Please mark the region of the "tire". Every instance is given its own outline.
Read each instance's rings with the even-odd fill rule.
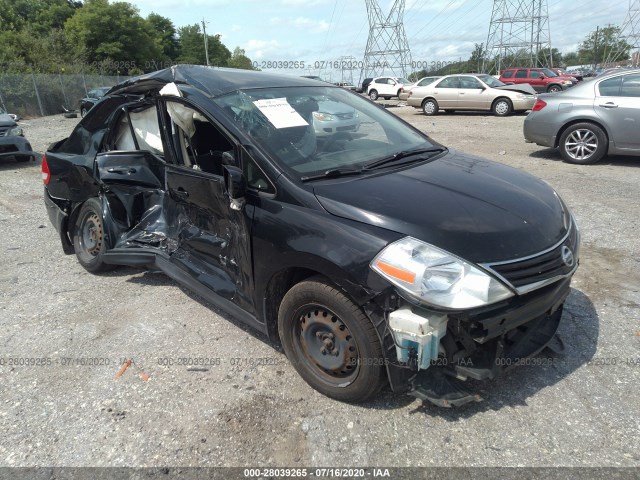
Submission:
[[[313,277],[293,286],[285,295],[279,309],[278,320],[279,333],[285,353],[303,379],[313,388],[324,395],[337,400],[352,403],[364,402],[374,396],[384,385],[386,378],[382,348],[375,327],[360,309],[343,294],[325,281],[322,277]]]
[[[439,107],[437,101],[434,99],[428,98],[423,101],[422,108],[424,114],[430,116],[435,115],[439,112]]]
[[[608,139],[606,133],[598,126],[594,124],[585,122],[572,125],[565,130],[561,136],[559,142],[559,146],[560,152],[565,162],[569,163],[586,165],[595,163],[602,159],[606,154],[608,149]]]
[[[556,93],[562,91],[562,88],[558,85],[552,85],[547,88],[547,92],[550,93]]]
[[[369,98],[373,101],[377,100],[378,98],[378,92],[375,90],[371,90],[369,93]]]
[[[80,113],[81,117],[84,117],[86,115],[87,111],[88,110],[84,107],[82,107]]]
[[[111,270],[116,266],[104,263],[102,258],[106,250],[103,219],[101,202],[96,198],[91,198],[82,205],[73,230],[73,244],[78,262],[88,271],[92,273],[99,273]]]
[[[499,98],[494,101],[492,107],[492,111],[495,116],[503,117],[511,114],[513,110],[513,104],[509,99],[505,98]]]

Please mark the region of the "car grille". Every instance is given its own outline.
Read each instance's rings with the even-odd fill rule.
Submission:
[[[494,273],[504,281],[510,285],[520,294],[526,293],[554,282],[561,278],[567,277],[574,272],[578,265],[579,241],[579,232],[576,226],[572,221],[570,230],[563,240],[550,249],[536,255],[512,261],[487,264],[482,265]]]
[[[6,136],[11,127],[0,127],[0,137],[2,137]]]

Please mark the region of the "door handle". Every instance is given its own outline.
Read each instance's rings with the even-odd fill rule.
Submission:
[[[175,193],[178,197],[183,198],[188,198],[189,196],[189,192],[185,190],[181,187],[180,187],[176,190],[174,190]]]
[[[600,104],[599,106],[605,108],[617,108],[618,106],[618,105],[612,102],[608,102],[604,104]]]
[[[127,174],[132,174],[136,173],[136,169],[134,168],[127,168],[129,169],[121,168],[108,168],[107,171],[108,173]]]

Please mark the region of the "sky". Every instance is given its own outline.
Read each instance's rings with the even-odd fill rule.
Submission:
[[[358,81],[360,74],[359,70],[352,72],[353,80],[349,78],[350,72],[331,69],[315,69],[344,57],[354,57],[356,62],[362,61],[369,31],[365,0],[131,0],[143,16],[154,12],[171,19],[177,27],[206,21],[209,34],[220,34],[223,42],[230,50],[239,47],[263,70],[269,70],[269,62],[292,62],[285,68],[270,68],[275,71],[299,75],[318,74],[330,81]],[[493,0],[406,0],[404,23],[414,65],[469,59],[475,43],[486,42],[490,24]],[[628,0],[547,0],[552,47],[564,52],[575,51],[582,40],[598,26],[622,25],[629,8]],[[384,14],[390,11],[394,0],[377,0]]]

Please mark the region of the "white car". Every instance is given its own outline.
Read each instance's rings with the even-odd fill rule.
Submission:
[[[400,77],[377,77],[372,80],[367,89],[367,93],[371,100],[376,101],[380,96],[387,100],[393,97],[398,97],[402,92],[404,87],[411,84],[410,80]]]

